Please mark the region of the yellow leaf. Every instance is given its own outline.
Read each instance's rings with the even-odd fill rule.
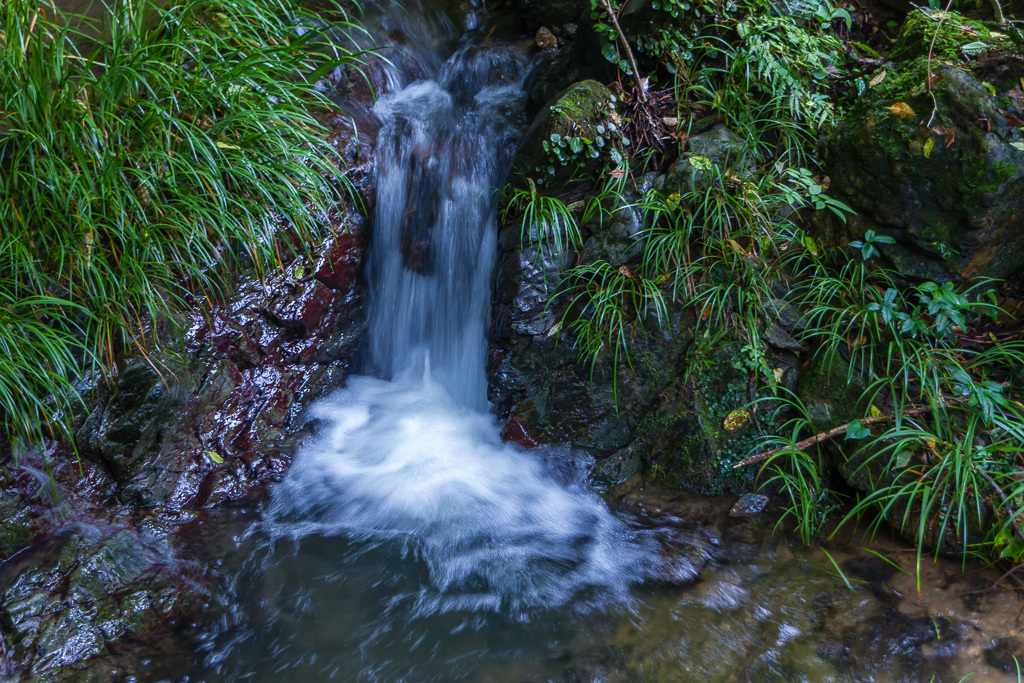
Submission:
[[[882,411],[874,405],[870,405],[869,412],[870,417],[876,417],[882,415]]]
[[[235,150],[240,149],[240,147],[232,145],[219,141],[218,140],[215,144],[217,148],[228,150]]]
[[[903,102],[898,102],[888,108],[892,113],[901,118],[910,118],[916,116],[914,110],[907,104]]]
[[[923,152],[925,159],[929,158],[935,146],[934,138],[929,137],[925,143],[923,147]]]
[[[750,412],[743,408],[739,408],[730,412],[725,419],[723,426],[725,430],[730,431],[737,429],[745,424],[748,420],[750,416]]]
[[[772,370],[773,376],[776,382],[781,382],[784,374],[784,368],[776,368]]]
[[[875,87],[884,80],[887,75],[887,70],[883,69],[870,79],[868,84],[871,88]]]

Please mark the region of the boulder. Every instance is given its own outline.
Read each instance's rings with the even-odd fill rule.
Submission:
[[[1024,98],[1020,78],[1024,71],[1018,64],[995,70],[998,77],[982,79],[960,66],[933,64],[933,89],[938,105],[932,117],[933,100],[925,88],[925,59],[920,57],[903,65],[886,67],[886,75],[861,98],[828,141],[825,166],[831,181],[829,193],[851,205],[859,213],[844,225],[832,220],[822,227],[823,235],[836,243],[859,238],[869,229],[894,238],[896,244],[884,245],[883,252],[895,268],[908,277],[942,280],[979,277],[1008,278],[1024,269],[1024,125]]]
[[[585,80],[573,84],[553,98],[541,111],[525,135],[514,163],[515,172],[535,179],[551,190],[559,190],[565,187],[571,178],[592,175],[606,163],[609,151],[619,145],[621,136],[617,132],[618,120],[615,98],[608,88],[594,80]]]

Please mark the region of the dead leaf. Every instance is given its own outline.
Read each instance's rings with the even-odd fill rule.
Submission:
[[[632,279],[635,277],[634,275],[626,265],[619,266],[618,272],[622,275]]]
[[[870,79],[868,85],[871,89],[879,84],[885,79],[887,75],[887,71],[884,69],[882,69]]]
[[[626,169],[618,168],[609,172],[609,174],[616,179],[620,179],[624,177],[626,173]]]
[[[750,412],[743,408],[737,408],[728,414],[724,421],[723,426],[726,431],[732,431],[741,427],[750,419]]]
[[[1011,114],[1005,109],[999,109],[998,112],[1003,115],[1012,126],[1020,127],[1024,125],[1024,121]]]
[[[955,128],[948,128],[945,134],[946,138],[944,145],[944,148],[947,149],[955,142]]]
[[[1018,113],[1024,114],[1024,90],[1020,87],[1015,87],[1007,92],[1006,95],[1010,100],[1013,107]]]
[[[888,108],[892,113],[901,118],[911,118],[916,116],[914,110],[907,104],[903,102],[898,102]]]

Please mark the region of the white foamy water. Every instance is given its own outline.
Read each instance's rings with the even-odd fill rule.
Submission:
[[[586,488],[583,467],[562,456],[559,471],[553,471],[541,456],[501,442],[495,422],[489,415],[456,404],[443,387],[428,377],[385,380],[358,376],[342,391],[316,408],[316,416],[327,423],[320,435],[303,449],[276,495],[266,520],[274,536],[342,535],[361,540],[390,542],[397,550],[426,564],[428,577],[420,588],[419,608],[426,611],[455,609],[519,611],[560,605],[595,589],[606,599],[625,599],[630,585],[643,579],[652,549],[610,513],[601,499]]]
[[[350,378],[349,385],[313,410],[325,427],[298,454],[283,483],[275,490],[263,526],[271,538],[333,536],[357,541],[377,553],[382,547],[408,560],[402,600],[414,606],[407,616],[462,610],[523,614],[530,609],[621,601],[654,563],[656,541],[628,529],[586,485],[584,467],[569,453],[529,452],[502,442],[487,401],[485,369],[492,269],[496,254],[497,190],[504,182],[522,125],[529,63],[524,54],[510,44],[465,43],[445,60],[420,57],[416,78],[381,96],[373,109],[380,122],[376,146],[377,202],[368,264],[366,376]],[[390,28],[411,37],[415,28]]]

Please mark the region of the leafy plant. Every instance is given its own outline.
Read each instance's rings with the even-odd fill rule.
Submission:
[[[338,200],[339,160],[312,110],[333,106],[314,87],[318,74],[338,63],[359,64],[360,54],[335,47],[308,30],[299,36],[296,29],[318,25],[321,20],[287,0],[194,0],[168,5],[151,0],[128,2],[101,25],[70,15],[57,15],[32,0],[8,0],[0,10],[0,222],[5,228],[0,250],[0,335],[8,361],[0,372],[0,412],[12,435],[27,435],[59,427],[77,398],[74,382],[85,365],[111,366],[124,346],[142,346],[144,331],[193,292],[215,292],[233,267],[252,264],[261,272],[280,262],[283,251],[299,254],[320,229],[322,214]],[[336,25],[351,30],[347,16],[338,8]]]
[[[506,203],[502,218],[507,220],[510,215],[521,216],[520,225],[521,245],[529,242],[538,244],[537,258],[557,258],[566,253],[571,249],[577,249],[583,244],[579,224],[573,211],[560,198],[539,194],[535,181],[525,177],[525,187],[509,185],[506,189]]]
[[[567,280],[575,294],[563,317],[562,326],[575,336],[580,357],[589,361],[592,368],[603,352],[610,351],[612,355],[613,390],[617,397],[617,370],[620,356],[630,363],[629,345],[637,329],[634,323],[650,314],[654,315],[659,324],[668,316],[665,303],[657,283],[632,272],[625,266],[616,267],[603,260],[577,266],[567,271]]]

